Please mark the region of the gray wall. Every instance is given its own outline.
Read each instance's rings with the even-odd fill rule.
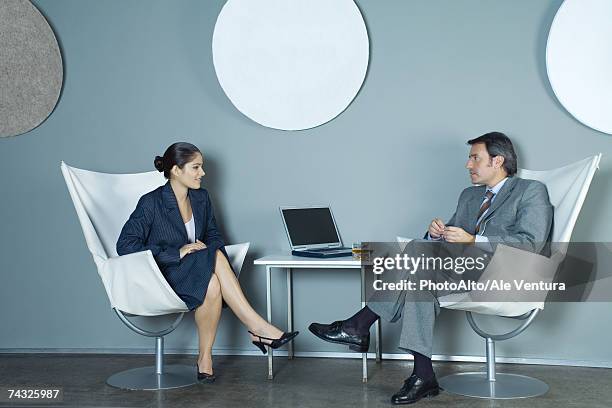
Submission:
[[[60,159],[73,166],[105,172],[138,172],[152,170],[152,158],[175,140],[195,142],[206,154],[206,187],[211,191],[227,241],[253,243],[240,280],[258,312],[265,313],[265,269],[252,266],[253,258],[289,249],[276,207],[281,204],[332,203],[345,242],[394,239],[395,235],[419,236],[433,216],[449,217],[459,192],[470,183],[463,167],[467,153],[466,140],[491,130],[506,131],[518,145],[521,168],[551,169],[602,151],[605,155],[575,229],[574,240],[609,241],[612,228],[611,175],[612,137],[578,124],[557,102],[546,79],[544,52],[548,29],[561,0],[482,1],[358,0],[369,30],[371,49],[369,73],[357,98],[343,114],[328,124],[307,131],[285,132],[264,128],[240,114],[225,96],[216,79],[211,57],[211,36],[223,1],[170,0],[35,0],[54,29],[63,50],[66,84],[54,114],[40,127],[22,136],[0,140],[1,191],[0,286],[0,349],[151,349],[151,341],[131,333],[113,315],[87,248],[59,168]],[[607,303],[549,305],[532,328],[518,338],[499,344],[499,356],[572,360],[612,364],[612,317]],[[359,278],[355,271],[303,271],[295,274],[296,327],[304,333],[297,340],[297,351],[346,351],[317,340],[305,330],[310,321],[329,321],[349,315],[359,306]],[[471,332],[462,313],[445,311],[438,324],[435,354],[483,355],[483,341]],[[216,349],[253,350],[245,330],[228,311],[224,311]],[[197,349],[195,329],[191,316],[165,343],[172,349]],[[273,282],[275,305],[274,320],[283,328],[286,316],[284,275],[278,274]],[[385,329],[385,352],[396,352],[398,327],[389,324]],[[320,178],[330,172],[338,176],[329,181]],[[510,323],[497,321],[500,330]]]

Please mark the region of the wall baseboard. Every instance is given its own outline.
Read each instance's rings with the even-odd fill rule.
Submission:
[[[151,348],[118,348],[108,349],[86,348],[55,348],[51,349],[21,348],[12,348],[10,349],[0,349],[0,354],[125,354],[154,355],[155,350]],[[502,357],[498,356],[495,361],[498,363],[535,365],[566,366],[601,368],[612,368],[612,361],[580,360],[551,359],[508,357]],[[361,354],[349,352],[297,352],[293,353],[296,357],[317,358],[344,358],[361,359]],[[483,356],[432,355],[432,359],[436,361],[478,363],[483,363],[487,360]],[[256,356],[266,358],[257,350],[213,349],[213,355]],[[176,349],[168,348],[163,351],[167,355],[197,355],[198,351],[194,349]],[[390,353],[382,353],[383,360],[412,360],[412,356],[408,354]],[[287,356],[287,351],[279,350],[273,352],[275,356]],[[375,353],[368,353],[368,359],[375,359]]]

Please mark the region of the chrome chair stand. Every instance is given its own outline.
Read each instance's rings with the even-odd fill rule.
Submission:
[[[144,336],[156,338],[155,366],[150,366],[132,369],[117,373],[109,377],[106,381],[108,385],[122,389],[139,390],[156,390],[169,389],[189,386],[197,383],[197,375],[195,366],[181,365],[164,365],[164,336],[174,331],[179,324],[183,320],[184,312],[180,313],[171,326],[164,330],[157,332],[153,332],[147,331],[136,326],[130,321],[122,311],[112,308],[124,324],[137,333]]]
[[[484,338],[486,342],[486,372],[470,372],[453,374],[440,379],[439,384],[445,391],[465,396],[489,399],[511,399],[533,397],[545,394],[549,388],[547,384],[537,379],[523,375],[502,373],[496,373],[495,366],[495,341],[505,340],[516,336],[525,330],[531,323],[539,312],[539,309],[535,309],[523,315],[513,318],[525,320],[519,327],[505,334],[497,335],[486,333],[477,326],[471,312],[466,312],[468,321],[470,325],[478,335]]]

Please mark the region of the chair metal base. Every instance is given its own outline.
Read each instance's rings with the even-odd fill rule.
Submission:
[[[162,374],[156,374],[156,366],[150,366],[132,369],[117,373],[108,378],[106,382],[111,386],[123,389],[136,390],[157,390],[177,388],[189,386],[197,383],[197,376],[195,366],[181,365],[164,365]]]
[[[547,384],[537,379],[522,375],[501,373],[495,373],[495,381],[489,381],[486,372],[469,372],[455,374],[443,377],[439,381],[440,386],[446,391],[464,396],[488,399],[510,399],[534,397],[545,394],[549,388]]]

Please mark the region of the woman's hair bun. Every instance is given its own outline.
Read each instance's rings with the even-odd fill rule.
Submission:
[[[196,153],[201,154],[200,150],[192,144],[184,142],[176,142],[168,147],[162,157],[156,156],[154,160],[154,165],[157,170],[164,173],[164,177],[169,180],[171,179],[171,174],[170,170],[176,166],[181,169],[189,162],[193,161]]]
[[[154,165],[156,169],[160,172],[163,172],[164,170],[163,162],[163,158],[159,156],[156,156],[154,160]]]

